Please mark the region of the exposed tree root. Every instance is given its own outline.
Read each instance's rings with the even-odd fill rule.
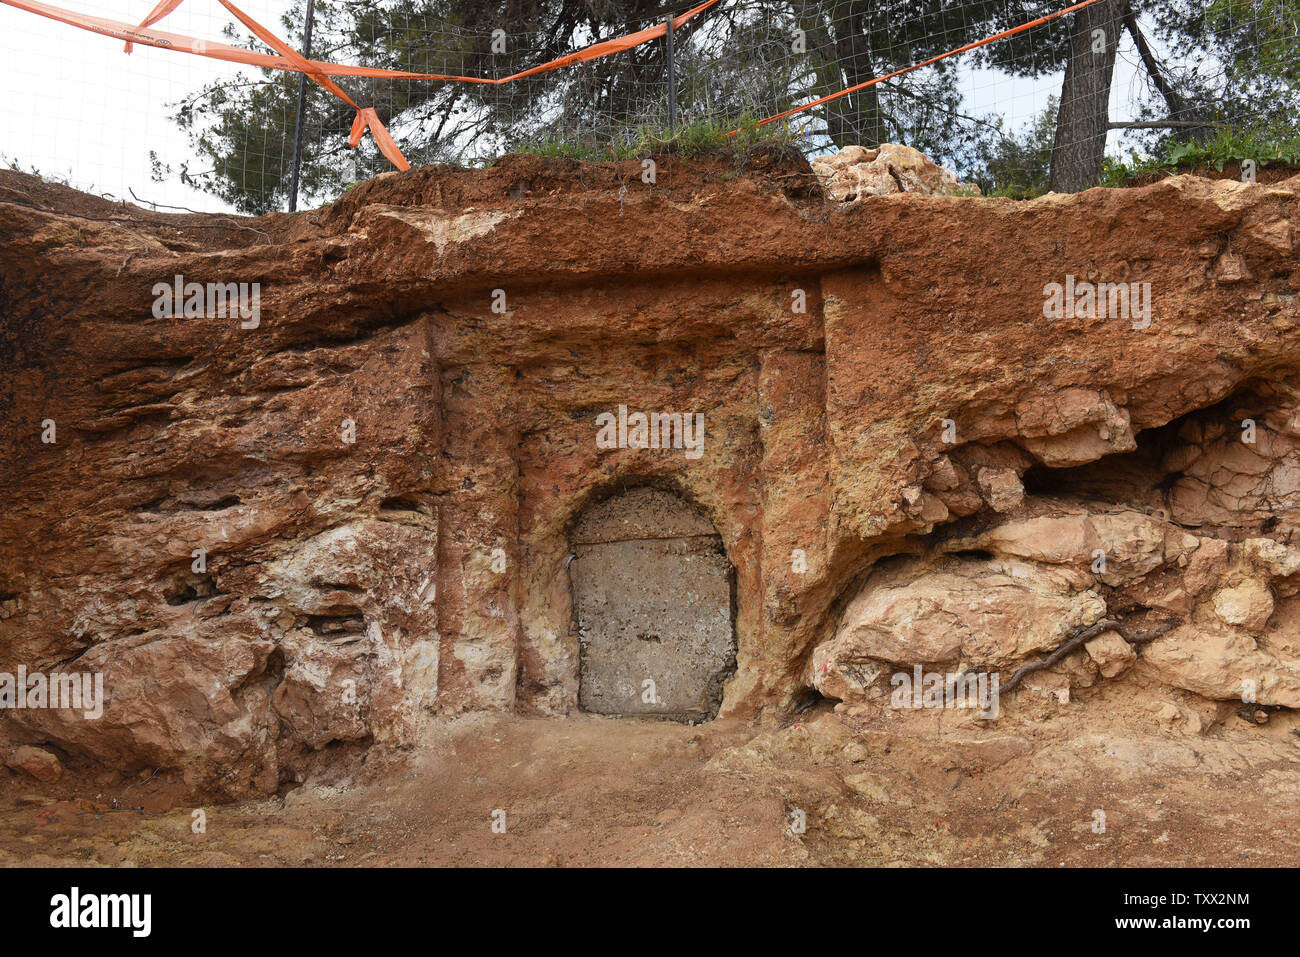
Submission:
[[[1037,662],[1027,664],[1018,669],[1009,680],[999,688],[999,693],[1013,690],[1026,675],[1050,667],[1063,659],[1087,641],[1108,630],[1114,630],[1130,644],[1141,644],[1151,641],[1175,627],[1179,623],[1175,621],[1165,622],[1152,631],[1130,637],[1124,633],[1120,622],[1115,619],[1105,619],[1078,631],[1047,657]]]

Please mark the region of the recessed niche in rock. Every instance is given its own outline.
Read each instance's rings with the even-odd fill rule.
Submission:
[[[653,488],[639,488],[612,497],[589,508],[580,518],[571,536],[575,557],[570,568],[581,648],[579,705],[588,712],[618,715],[653,715],[683,720],[713,718],[721,702],[724,682],[734,669],[735,649],[732,603],[732,570],[719,536],[704,514],[673,494]]]

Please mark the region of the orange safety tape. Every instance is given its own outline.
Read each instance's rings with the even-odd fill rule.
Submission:
[[[349,141],[352,148],[358,145],[366,127],[369,126],[376,144],[383,155],[398,168],[402,170],[411,169],[409,164],[373,108],[365,108],[359,110],[354,120]]]
[[[176,9],[183,0],[160,0],[140,26],[134,28],[126,23],[70,11],[34,0],[0,0],[1,3],[93,32],[126,40],[125,52],[130,53],[134,42],[243,64],[302,73],[357,110],[349,141],[355,147],[368,127],[382,154],[402,170],[411,167],[373,108],[360,108],[329,76],[366,76],[501,84],[629,49],[666,34],[666,23],[605,41],[504,78],[494,79],[419,73],[342,65],[309,60],[227,0],[218,1],[260,39],[280,55],[275,56],[161,31],[149,30],[150,26]],[[674,30],[721,0],[707,0],[673,19]]]
[[[946,58],[978,48],[1019,33],[1093,4],[1100,0],[1084,0],[1058,11],[933,57],[921,62],[872,79],[764,119],[754,125],[761,126],[786,118],[849,94],[935,63]],[[731,137],[739,134],[742,130],[736,129],[726,135]]]
[[[164,31],[140,29],[118,21],[72,12],[33,0],[0,0],[4,4],[99,34],[137,43],[243,64],[273,69],[294,70],[282,57],[272,56],[215,42],[201,40]]]
[[[320,71],[312,67],[309,61],[272,32],[259,24],[228,0],[218,0],[222,5],[233,14],[258,37],[309,76],[318,84],[357,110],[349,138],[349,145],[354,148],[358,146],[365,129],[369,127],[377,146],[383,155],[399,169],[406,170],[411,167],[373,108],[362,108],[344,91]]]
[[[300,68],[281,56],[273,56],[212,41],[206,41],[170,32],[139,27],[123,22],[67,10],[36,0],[0,0],[4,4],[82,29],[131,42],[237,63],[265,68],[310,73],[314,70],[328,76],[346,76],[492,84],[504,84],[517,79],[610,54],[636,45],[623,43],[630,36],[642,43],[664,35],[667,27],[662,23],[646,30],[605,41],[517,74],[498,79],[479,77],[422,73],[308,60],[311,69]],[[675,29],[721,0],[708,0],[674,19]]]
[[[346,93],[304,57],[273,33],[255,21],[228,0],[219,0],[220,4],[234,15],[260,39],[295,66],[298,71],[305,73],[321,86],[357,110],[361,109]]]
[[[579,62],[595,59],[616,52],[628,49],[665,35],[666,31],[666,24],[662,22],[653,27],[598,43],[571,54],[566,55],[538,66],[492,82],[504,83]],[[673,19],[675,30],[700,13],[717,3],[720,0],[708,0]]]
[[[177,8],[184,0],[160,0],[155,7],[139,26],[140,29],[146,28],[159,21]],[[129,41],[125,43],[124,52],[128,54],[132,52],[133,44]]]

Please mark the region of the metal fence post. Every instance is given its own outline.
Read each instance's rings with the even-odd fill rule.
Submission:
[[[299,185],[307,78],[306,74],[300,74],[293,148],[291,164],[291,180],[288,207],[289,212],[296,212]],[[303,38],[303,57],[311,59],[311,43],[314,14],[314,0],[307,0]]]
[[[674,50],[674,31],[673,18],[671,14],[665,20],[666,30],[665,35],[666,49],[668,103],[668,131],[670,139],[674,133],[676,101]]]

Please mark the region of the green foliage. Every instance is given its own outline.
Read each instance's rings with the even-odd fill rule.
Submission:
[[[985,196],[1026,199],[1047,193],[1057,110],[1057,99],[1052,96],[1047,106],[1028,126],[1020,136],[1003,134],[1000,118],[995,124],[997,137],[980,145],[975,154],[974,172],[969,174]]]
[[[1115,187],[1127,185],[1140,179],[1212,167],[1221,172],[1226,164],[1253,158],[1260,167],[1277,164],[1300,165],[1300,135],[1281,141],[1272,138],[1266,133],[1248,130],[1221,129],[1206,143],[1192,140],[1170,141],[1156,157],[1143,157],[1132,153],[1127,161],[1106,160],[1102,185]]]
[[[914,147],[978,184],[986,195],[1029,197],[1046,191],[1055,123],[1054,105],[1019,132],[1008,132],[999,116],[965,116],[957,63],[948,61],[854,92],[794,118],[798,133],[781,124],[752,129],[753,121],[933,56],[956,45],[1061,7],[1032,0],[727,0],[682,29],[676,51],[678,131],[669,139],[659,127],[666,114],[666,44],[654,41],[608,57],[502,85],[341,77],[337,81],[359,104],[375,107],[413,166],[440,162],[475,166],[511,150],[600,161],[666,151],[688,155],[743,149],[754,141],[783,137],[807,152],[892,141]],[[1173,148],[1211,138],[1211,130],[1250,127],[1259,143],[1283,149],[1300,133],[1300,0],[1131,0],[1157,50],[1177,54],[1161,69],[1180,106],[1152,92],[1136,119],[1203,120],[1199,133],[1163,130],[1126,134],[1150,159],[1107,164],[1108,182],[1140,162],[1163,169]],[[586,44],[662,21],[664,0],[317,0],[313,53],[321,59],[430,74],[499,77],[528,69]],[[254,69],[194,92],[176,104],[175,121],[190,135],[194,157],[176,170],[157,162],[155,176],[179,178],[250,214],[282,208],[287,197],[299,76]],[[306,198],[325,199],[390,167],[366,136],[359,151],[346,146],[353,110],[312,83],[307,84],[301,191]],[[1065,17],[968,54],[964,62],[1030,78],[1057,73],[1067,61],[1073,18]],[[301,36],[304,0],[295,0],[279,31],[290,39]],[[499,25],[510,32],[505,52],[492,50],[491,31]],[[228,42],[261,49],[263,45],[231,27]],[[792,54],[791,36],[801,30],[807,51]],[[1268,153],[1250,149],[1262,163]]]
[[[665,44],[654,41],[580,66],[540,74],[504,86],[344,77],[337,81],[357,102],[376,108],[412,164],[473,163],[515,149],[604,158],[654,146],[686,152],[745,146],[754,136],[746,131],[723,145],[720,134],[743,125],[742,114],[769,115],[946,50],[957,37],[988,28],[1006,7],[1005,0],[869,0],[767,0],[723,3],[682,30],[676,55],[678,106],[683,128],[670,140],[642,127],[665,122]],[[527,69],[591,42],[662,21],[666,6],[656,0],[317,0],[313,50],[319,58],[422,73],[498,77]],[[176,176],[251,214],[282,207],[288,190],[298,76],[247,70],[234,82],[213,83],[177,104],[176,120],[189,134],[198,160],[174,170],[159,164],[156,176]],[[809,115],[817,142],[800,141],[808,149],[892,140],[914,146],[940,160],[974,142],[972,130],[951,120],[962,99],[949,63],[835,100]],[[345,146],[352,111],[309,83],[305,126],[302,192],[318,199],[336,195],[349,183],[389,168],[366,137],[359,151]],[[281,24],[282,36],[301,36],[304,0],[296,0]],[[498,25],[510,31],[505,53],[491,49],[491,30]],[[796,28],[806,33],[807,52],[792,53],[790,40]],[[1025,52],[1046,70],[1049,59],[1040,50]],[[231,29],[230,42],[262,46]]]
[[[1173,85],[1191,105],[1188,117],[1207,121],[1202,138],[1209,139],[1211,129],[1249,130],[1251,136],[1264,143],[1274,140],[1285,143],[1300,134],[1300,0],[1168,0],[1147,0],[1145,12],[1155,24],[1155,35],[1179,57],[1168,73]],[[1145,154],[1161,158],[1171,145],[1187,139],[1186,132],[1159,131],[1145,134]],[[1158,118],[1153,113],[1141,118]]]
[[[1300,85],[1300,57],[1296,48],[1300,40],[1300,0],[1211,0],[1205,12],[1211,29],[1229,49],[1239,72],[1257,71],[1283,80],[1292,85]]]
[[[756,120],[745,117],[736,125],[713,118],[697,120],[676,128],[671,135],[664,129],[646,126],[618,131],[615,136],[605,142],[544,139],[523,144],[517,152],[550,157],[559,157],[587,161],[623,160],[666,154],[687,157],[742,153],[759,144],[796,145],[799,135],[788,123],[780,122],[759,126]]]

